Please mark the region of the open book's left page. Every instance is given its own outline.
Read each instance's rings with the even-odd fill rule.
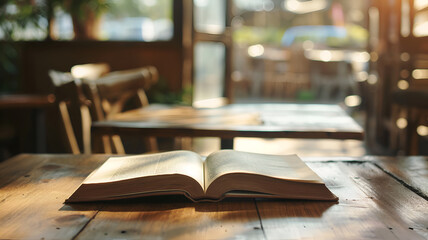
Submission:
[[[204,193],[204,162],[201,156],[191,151],[174,151],[170,152],[120,157],[111,157],[99,168],[86,178],[82,184],[66,202],[92,201],[154,195],[183,193],[189,197],[202,197]]]
[[[204,186],[204,180],[203,161],[199,155],[190,151],[173,151],[171,152],[121,157],[111,157],[99,168],[90,175],[83,183],[85,184],[111,182],[144,177],[165,175],[178,174],[186,175],[194,179],[202,186]]]

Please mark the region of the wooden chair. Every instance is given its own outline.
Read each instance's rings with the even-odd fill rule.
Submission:
[[[93,63],[89,64],[86,64],[76,65],[71,68],[71,75],[76,78],[82,79],[83,78],[91,80],[95,80],[109,73],[110,71],[110,66],[106,63]]]
[[[95,85],[100,98],[105,118],[107,119],[123,111],[127,102],[132,98],[136,98],[138,107],[146,107],[150,105],[145,91],[147,90],[158,81],[158,73],[156,68],[151,66],[146,67],[129,70],[113,72],[105,76],[93,81],[85,81],[91,85]]]
[[[66,135],[68,147],[73,154],[78,154],[83,153],[87,154],[91,153],[91,138],[90,134],[91,118],[89,110],[89,101],[84,96],[79,81],[73,78],[70,73],[61,72],[53,70],[48,73],[55,87],[56,102],[57,102],[61,118]]]
[[[76,79],[88,81],[94,81],[107,74],[110,72],[110,66],[106,63],[92,63],[86,64],[76,65],[71,68],[71,75]],[[102,136],[101,143],[102,146],[97,146],[100,144],[95,144],[95,152],[113,153],[124,154],[125,152],[122,141],[118,135],[109,136],[105,135],[107,136]],[[99,106],[100,106],[100,98],[92,96],[93,94],[90,88],[86,83],[82,83],[82,90],[89,101],[91,102],[90,109],[91,116],[93,120],[101,120],[105,119],[102,111]]]
[[[351,66],[348,62],[344,61],[332,61],[326,62],[315,60],[311,61],[312,72],[313,90],[321,100],[332,100],[343,101],[347,95],[353,93],[357,93],[356,85],[352,77],[352,71]]]
[[[95,74],[90,74],[88,78],[82,75],[83,88],[92,103],[92,116],[94,120],[103,120],[108,119],[125,110],[129,103],[134,99],[134,108],[143,107],[147,107],[149,104],[145,91],[157,82],[158,78],[158,73],[156,68],[152,66],[145,67],[102,74],[97,78]],[[117,153],[126,153],[119,135],[110,136]],[[150,137],[145,139],[148,152],[154,152],[158,151],[156,138]],[[103,136],[103,144],[106,151],[112,150],[107,139]],[[88,70],[91,66],[87,64],[83,66]],[[78,65],[71,69],[75,69],[82,66]],[[99,67],[99,65],[92,65],[92,66]],[[92,71],[86,71],[89,73]]]
[[[309,71],[310,73],[309,60],[304,55],[304,51],[298,48],[286,49],[276,49],[271,47],[266,49],[266,50],[271,52],[271,57],[264,59],[265,73],[265,78],[263,82],[263,94],[268,97],[280,99],[295,99],[300,91],[310,89],[310,80]]]

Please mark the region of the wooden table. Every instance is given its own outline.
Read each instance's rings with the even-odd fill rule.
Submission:
[[[42,108],[47,107],[51,105],[55,102],[55,98],[54,95],[45,95],[23,94],[7,94],[5,95],[0,95],[0,109],[5,109],[28,108]]]
[[[138,109],[119,114],[115,118],[104,121],[94,122],[92,126],[92,132],[95,137],[105,135],[134,135],[164,137],[221,137],[221,148],[233,149],[233,138],[240,137],[274,138],[349,139],[363,139],[364,131],[340,106],[324,104],[232,104],[220,108],[210,109],[196,109],[188,107],[180,107],[164,106]]]
[[[4,95],[0,95],[0,114],[5,114],[5,117],[12,118],[16,126],[20,143],[19,150],[21,152],[35,151],[39,153],[46,152],[46,141],[45,110],[50,107],[54,106],[55,100],[55,96],[52,94],[47,95],[29,94],[8,94]],[[34,122],[30,128],[28,128],[28,119],[22,119],[22,114],[25,110],[29,111]],[[30,137],[33,130],[34,132],[34,138]],[[34,146],[36,149],[29,149],[29,146]]]
[[[227,238],[248,239],[406,239],[428,239],[428,157],[389,158],[385,157],[339,158],[316,158],[304,159],[311,168],[322,177],[331,191],[339,197],[338,203],[316,201],[266,200],[256,199],[232,200],[215,203],[192,203],[183,198],[175,197],[151,198],[99,203],[65,205],[64,200],[71,195],[87,175],[107,159],[108,155],[26,155],[22,154],[0,163],[0,239],[181,239],[222,239]]]

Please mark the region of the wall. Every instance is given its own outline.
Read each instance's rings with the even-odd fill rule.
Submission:
[[[108,63],[111,67],[111,71],[129,69],[149,65],[153,65],[157,67],[161,78],[167,82],[168,91],[177,92],[181,90],[182,86],[182,48],[178,41],[149,43],[139,42],[109,42],[87,41],[60,42],[52,41],[45,41],[43,42],[24,42],[18,43],[21,60],[19,68],[21,75],[21,87],[20,92],[36,94],[47,94],[54,93],[54,87],[48,75],[48,71],[51,69],[62,71],[70,71],[71,67],[77,64],[104,62]],[[65,134],[59,116],[56,106],[45,111],[46,127],[46,138],[47,152],[54,153],[68,152],[64,138]]]
[[[81,42],[77,41],[69,42],[59,42],[47,41],[43,42],[24,42],[20,44],[21,48],[22,62],[21,66],[22,76],[22,90],[27,93],[42,93],[44,94],[53,92],[53,86],[47,74],[50,68],[61,71],[69,71],[72,66],[78,64],[101,62],[109,63],[112,71],[121,70],[139,67],[147,65],[153,65],[158,68],[161,77],[165,79],[168,83],[169,90],[173,91],[177,91],[181,89],[182,63],[182,54],[181,45],[171,42],[146,43],[132,42],[109,42],[87,41]]]

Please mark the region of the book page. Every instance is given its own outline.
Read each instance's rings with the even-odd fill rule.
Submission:
[[[205,190],[217,177],[230,173],[247,173],[263,175],[276,178],[302,182],[323,183],[322,179],[314,172],[296,155],[271,155],[236,151],[232,150],[221,150],[208,156],[205,163]]]
[[[165,175],[180,174],[188,176],[194,179],[203,187],[204,185],[203,159],[197,154],[190,151],[173,151],[171,152],[132,156],[118,157],[111,157],[98,169],[91,174],[83,183],[85,184],[94,183],[101,183],[118,181],[136,178],[152,176]]]

